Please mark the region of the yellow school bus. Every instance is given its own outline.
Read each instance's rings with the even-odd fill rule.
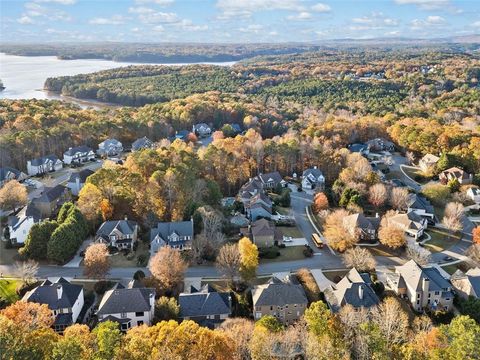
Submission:
[[[323,242],[320,237],[317,233],[313,233],[312,236],[312,240],[318,248],[323,248]]]

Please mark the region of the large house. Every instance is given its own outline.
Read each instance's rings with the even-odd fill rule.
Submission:
[[[469,198],[477,204],[480,204],[480,189],[478,188],[469,188],[467,191],[467,197]]]
[[[411,260],[404,265],[395,267],[395,273],[387,274],[387,283],[391,289],[395,291],[400,296],[407,298],[410,302],[413,308],[417,311],[421,311],[426,308],[434,310],[443,310],[448,311],[451,309],[453,302],[452,286],[448,280],[444,278],[438,269],[434,267],[422,267],[413,260]]]
[[[190,221],[170,222],[159,222],[156,228],[151,229],[150,235],[151,247],[151,252],[153,256],[161,247],[168,246],[176,249],[183,250],[191,249],[194,236],[194,224],[193,217]]]
[[[245,209],[247,209],[250,203],[252,197],[261,192],[263,192],[263,185],[259,179],[255,178],[254,178],[252,179],[251,179],[240,188],[238,195],[239,200],[243,203]]]
[[[245,208],[247,216],[253,221],[263,217],[264,218],[271,218],[272,214],[272,206],[273,204],[270,198],[262,191],[250,197],[250,200]]]
[[[422,217],[426,219],[431,224],[435,224],[435,217],[434,208],[428,200],[424,197],[417,194],[409,194],[407,201],[407,212],[413,212]]]
[[[142,137],[134,141],[131,146],[131,150],[134,151],[138,151],[140,150],[153,148],[154,145],[152,141],[146,137]]]
[[[42,218],[46,218],[51,216],[55,214],[56,212],[63,204],[71,199],[71,196],[68,188],[62,185],[57,185],[51,188],[45,187],[43,192],[40,197],[33,199],[32,203],[40,212]]]
[[[480,267],[469,269],[466,273],[465,273],[460,270],[458,270],[451,276],[450,280],[454,289],[459,296],[465,299],[468,299],[468,297],[472,296],[476,298],[480,298]]]
[[[112,139],[107,139],[100,143],[99,142],[97,153],[101,156],[115,156],[121,154],[123,151],[123,146],[121,142],[116,139],[110,138]]]
[[[432,154],[426,154],[419,162],[419,167],[420,167],[422,171],[427,172],[433,170],[437,163],[440,159],[439,157]]]
[[[303,171],[302,178],[302,188],[305,189],[317,189],[321,191],[324,190],[325,183],[325,179],[322,172],[317,168],[317,166],[312,167],[314,168],[307,169]]]
[[[266,284],[254,286],[252,293],[254,319],[257,320],[265,316],[269,315],[274,317],[284,324],[288,325],[294,323],[302,317],[308,305],[308,301],[303,287],[299,284],[297,280],[291,276],[287,276],[285,279],[281,280],[276,277],[272,277]]]
[[[389,219],[390,222],[404,231],[406,235],[411,237],[416,240],[419,240],[422,236],[428,225],[427,220],[418,215],[413,211],[408,211],[410,212],[397,214],[393,216]]]
[[[192,286],[190,293],[181,293],[179,296],[178,302],[180,309],[180,318],[183,320],[191,320],[197,322],[199,325],[211,328],[215,328],[219,325],[232,314],[232,300],[230,294],[227,292],[218,292],[209,285],[208,284],[203,286],[200,290],[198,290]]]
[[[339,311],[342,306],[349,305],[353,306],[355,309],[364,308],[368,308],[379,304],[380,300],[373,290],[370,275],[367,273],[359,273],[354,267],[335,285],[329,286],[324,292],[327,303],[330,309],[334,312]]]
[[[249,237],[252,241],[257,247],[264,248],[273,246],[278,244],[282,242],[283,238],[281,231],[278,230],[273,223],[265,219],[260,219],[252,223],[252,225],[247,228],[242,228],[241,233]]]
[[[81,189],[82,189],[86,182],[86,179],[95,172],[89,169],[84,169],[80,171],[72,173],[68,181],[67,186],[70,190],[73,195],[78,196],[79,193]]]
[[[144,325],[151,326],[153,320],[155,305],[155,288],[135,287],[131,282],[127,288],[117,282],[113,289],[106,291],[98,307],[96,314],[98,318],[99,322],[112,321],[118,323],[122,331],[126,331],[133,327]]]
[[[110,246],[115,247],[120,250],[125,249],[133,250],[134,245],[137,240],[139,227],[135,221],[125,220],[117,220],[107,221],[102,224],[96,233],[96,241],[104,243]]]
[[[383,138],[376,138],[366,142],[366,144],[369,150],[372,151],[376,152],[381,151],[386,151],[390,152],[395,151],[395,145],[390,141]]]
[[[63,155],[63,162],[66,164],[76,164],[89,161],[95,159],[95,154],[93,150],[87,146],[83,145],[78,147],[69,148]]]
[[[46,280],[38,286],[25,294],[22,300],[42,304],[46,304],[52,312],[55,319],[53,327],[57,332],[61,333],[69,326],[77,322],[79,316],[84,304],[84,295],[82,286],[72,284],[64,278],[60,278],[54,282]]]
[[[63,168],[63,163],[57,156],[53,155],[48,155],[46,156],[27,161],[27,173],[31,176],[40,175],[60,170]]]
[[[1,167],[0,170],[0,187],[1,187],[7,182],[11,180],[16,180],[20,182],[26,179],[27,175],[24,173],[16,169],[9,167]]]
[[[377,238],[380,221],[380,217],[367,217],[360,213],[356,213],[345,217],[343,220],[343,224],[345,228],[354,236],[356,231],[359,231],[359,237],[361,241],[375,242]]]
[[[205,123],[201,123],[193,125],[192,132],[199,136],[200,137],[206,137],[210,136],[212,131],[210,127]]]
[[[11,243],[14,244],[23,245],[33,225],[41,221],[41,214],[39,210],[31,203],[26,206],[19,212],[15,215],[8,218],[8,225]]]
[[[285,187],[286,183],[283,179],[278,171],[274,171],[276,172],[272,172],[264,174],[260,173],[257,177],[261,182],[263,186],[264,189],[273,189],[280,185]]]
[[[453,167],[443,171],[439,174],[439,179],[443,184],[447,184],[449,181],[454,180],[456,179],[461,185],[470,184],[471,184],[473,179],[473,175],[468,173],[461,169],[457,167]]]

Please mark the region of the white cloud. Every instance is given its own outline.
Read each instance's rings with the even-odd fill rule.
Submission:
[[[154,12],[152,13],[146,13],[140,14],[138,18],[142,23],[149,24],[174,23],[179,22],[180,20],[176,13],[168,12],[170,13],[162,12]]]
[[[144,14],[150,13],[154,13],[155,11],[155,10],[150,8],[139,6],[141,7],[131,7],[128,9],[129,13]]]
[[[419,30],[427,28],[438,27],[447,24],[447,22],[443,17],[439,16],[428,16],[425,20],[421,19],[415,19],[411,21],[411,29],[414,30]]]
[[[256,34],[260,32],[264,28],[263,25],[257,24],[251,24],[246,27],[244,27],[237,29],[241,32],[248,33],[254,33]]]
[[[33,24],[35,23],[33,19],[28,16],[25,15],[23,16],[18,19],[17,20],[18,23],[23,24]]]
[[[443,17],[439,16],[428,16],[427,19],[427,23],[431,24],[432,25],[438,25],[445,24],[446,22],[446,21]]]
[[[480,20],[478,21],[477,21],[471,24],[472,27],[475,27],[480,28]]]
[[[28,2],[24,4],[26,12],[21,16],[34,17],[42,17],[51,21],[71,21],[72,19],[70,15],[64,11],[59,10],[45,7],[35,2]]]
[[[311,8],[312,11],[324,13],[326,12],[330,12],[331,11],[331,7],[329,5],[322,3],[318,3],[314,5]]]
[[[240,16],[241,17],[250,17],[252,13],[261,11],[280,10],[305,11],[305,7],[301,4],[300,0],[217,0],[216,7],[220,9],[223,12],[216,18],[223,20]]]
[[[184,19],[177,24],[176,25],[180,27],[184,30],[189,31],[204,31],[208,29],[208,25],[194,25],[191,20],[185,19]]]
[[[63,5],[72,5],[76,3],[76,0],[34,0],[35,2],[42,3],[55,3]]]
[[[440,9],[444,8],[448,5],[450,1],[448,0],[395,0],[396,3],[402,5],[415,5],[419,7],[420,9],[425,10]]]
[[[170,5],[174,3],[174,0],[135,0],[135,3],[139,4],[143,4],[150,3],[162,6],[165,6]]]
[[[93,25],[119,25],[125,23],[125,18],[121,15],[113,15],[112,17],[108,18],[97,17],[90,20],[89,23]]]
[[[269,35],[272,36],[277,36],[278,34],[278,32],[276,31],[273,31],[269,32]]]
[[[165,30],[163,26],[161,25],[157,25],[153,27],[153,30],[157,32],[163,32]]]
[[[312,14],[308,12],[301,12],[295,15],[293,15],[287,16],[288,21],[289,20],[296,20],[301,21],[308,20],[312,19]]]
[[[379,12],[378,13],[374,12],[369,16],[358,17],[352,19],[352,23],[357,25],[353,25],[348,28],[353,31],[377,30],[382,29],[388,27],[393,27],[398,26],[398,20],[384,16],[383,13]]]

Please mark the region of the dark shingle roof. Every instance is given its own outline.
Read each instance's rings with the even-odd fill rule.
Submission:
[[[156,228],[151,229],[150,237],[152,241],[158,234],[164,241],[168,241],[168,236],[175,232],[181,237],[190,236],[192,239],[194,234],[193,231],[193,226],[191,221],[182,221],[178,222],[159,222]]]
[[[91,148],[85,145],[81,145],[81,146],[74,147],[67,150],[64,154],[65,155],[72,156],[76,154],[77,153],[87,153],[94,150],[91,149]]]
[[[24,300],[42,304],[47,304],[50,309],[54,310],[62,308],[71,308],[75,303],[79,295],[83,288],[81,285],[75,285],[71,284],[66,280],[60,277],[54,284],[49,281],[46,281],[24,296]],[[58,298],[57,287],[62,287],[61,298]]]
[[[279,184],[282,180],[282,178],[279,172],[277,171],[273,172],[272,172],[264,174],[259,174],[258,176],[262,182],[264,184],[272,181],[275,184]]]
[[[407,206],[412,209],[422,209],[429,213],[433,214],[434,213],[434,209],[433,207],[427,199],[423,197],[416,194],[410,194],[407,201]]]
[[[281,280],[275,277],[272,277],[267,284],[255,286],[252,292],[254,306],[284,306],[288,304],[307,304],[308,302],[305,292],[302,286],[293,282],[289,279]]]
[[[80,183],[85,183],[88,176],[89,176],[95,173],[93,171],[89,169],[84,169],[78,172],[72,173],[68,181],[69,183],[73,183],[76,182],[77,177],[80,181]]]
[[[132,143],[132,150],[134,150],[134,151],[142,149],[149,148],[153,145],[153,142],[146,137],[143,137],[136,140]]]
[[[39,210],[31,203],[30,203],[18,213],[14,216],[9,216],[8,221],[8,225],[14,228],[14,229],[24,221],[22,220],[28,219],[26,218],[32,217],[34,221],[34,222],[38,222],[41,218],[41,214]]]
[[[34,159],[30,161],[31,165],[36,166],[44,165],[45,164],[49,161],[50,161],[54,163],[58,161],[59,161],[58,157],[54,155],[48,155],[46,156]]]
[[[36,202],[46,202],[50,203],[59,198],[63,195],[67,188],[62,185],[58,185],[52,188],[45,188],[45,189],[41,196],[33,200]]]
[[[220,293],[207,285],[206,285],[199,291],[193,292],[189,294],[185,293],[180,294],[179,299],[180,313],[180,317],[197,317],[210,315],[231,314],[231,302],[229,293],[224,292]]]
[[[9,179],[13,177],[15,179],[19,179],[21,175],[21,171],[18,170],[10,167],[1,167],[0,170],[0,181],[3,181]]]
[[[135,221],[125,220],[110,220],[112,221],[107,221],[103,223],[97,231],[96,236],[109,236],[114,229],[118,229],[123,235],[129,234],[133,234],[137,224]]]
[[[155,297],[155,290],[152,288],[124,288],[122,289],[118,288],[116,289],[108,290],[105,294],[99,306],[97,314],[103,315],[104,314],[114,314],[119,313],[149,311],[151,310],[150,297]]]

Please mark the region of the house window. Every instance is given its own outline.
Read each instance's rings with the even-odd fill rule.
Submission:
[[[127,313],[121,313],[121,318],[127,318]]]
[[[429,299],[431,297],[431,293],[429,293],[428,296]]]
[[[140,326],[144,324],[144,321],[137,321],[137,325]]]
[[[418,300],[420,298],[420,294],[418,292],[417,297]]]
[[[429,299],[428,298],[427,304],[430,304],[431,300]]]
[[[439,295],[439,291],[435,291],[435,295]]]
[[[140,316],[144,316],[144,312],[137,312],[136,311],[135,316],[140,317]]]
[[[273,311],[273,306],[270,306],[270,310]]]
[[[418,300],[417,299],[416,304],[419,305],[420,301]]]

